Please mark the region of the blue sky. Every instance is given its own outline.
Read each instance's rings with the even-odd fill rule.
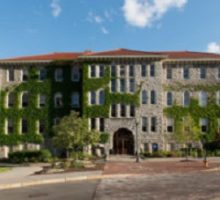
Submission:
[[[209,1],[205,0],[16,0],[0,0],[0,58],[54,52],[62,52],[92,50],[102,50],[120,48],[127,48],[143,50],[181,50],[208,51],[220,53],[220,11],[220,0],[213,0]]]

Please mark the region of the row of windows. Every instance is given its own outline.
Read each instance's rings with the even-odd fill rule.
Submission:
[[[102,132],[106,131],[105,130],[105,119],[103,118],[93,118],[89,119],[89,126],[91,130],[96,130]]]
[[[61,68],[57,69],[56,69],[54,73],[54,77],[55,81],[60,82],[62,82],[64,78],[63,69],[59,69]],[[72,67],[71,80],[76,82],[79,81],[80,77],[80,73],[79,68],[74,67],[73,69]],[[7,80],[8,82],[12,82],[15,81],[15,70],[12,68],[7,70]],[[21,70],[20,81],[28,81],[29,77],[29,73],[28,69],[23,69]],[[44,81],[47,77],[47,70],[45,69],[40,69],[38,74],[39,74],[38,78],[40,81]]]
[[[189,79],[190,79],[191,75],[190,74],[190,68],[188,67],[184,67],[182,70],[182,78],[186,80]],[[203,67],[200,67],[199,70],[199,78],[202,79],[206,79],[207,75],[207,68]],[[166,78],[168,79],[172,79],[173,77],[173,68],[168,66],[166,70]],[[220,79],[220,67],[217,68],[216,78],[219,79]]]
[[[111,68],[111,76],[114,77],[134,77],[135,75],[135,66],[133,65],[119,65],[121,66],[112,65]],[[103,77],[104,75],[105,67],[107,66],[103,65],[90,65],[89,68],[89,77],[94,78]],[[155,77],[155,65],[153,64],[149,65],[141,65],[141,76],[143,77],[147,77],[149,72],[149,74],[150,77]]]
[[[207,92],[203,91],[200,91],[199,94],[199,104],[201,107],[205,107],[207,105],[208,101],[208,96]],[[190,102],[190,93],[189,91],[185,91],[183,94],[183,106],[189,106]],[[174,102],[173,97],[173,93],[171,92],[167,92],[167,106],[172,106]],[[216,104],[219,105],[220,105],[220,92],[219,90],[216,94]]]
[[[14,123],[13,119],[8,119],[5,121],[6,125],[6,133],[9,134],[13,134],[15,131],[15,121]],[[44,133],[45,131],[45,122],[44,120],[40,120],[35,122],[36,128],[37,126],[38,133]],[[21,118],[20,125],[21,129],[21,133],[28,133],[29,129],[28,131],[28,120],[24,118],[22,120]]]
[[[146,117],[142,117],[142,124],[141,122],[142,126],[142,132],[150,132],[148,131],[152,132],[156,132],[157,130],[157,117],[152,117],[150,118]]]
[[[112,105],[111,106],[111,117],[135,117],[135,106],[133,105],[116,104],[114,104]]]
[[[123,93],[128,92],[134,93],[135,91],[135,79],[124,79],[120,78],[122,79],[112,79],[111,82],[111,92],[119,92]]]
[[[141,101],[142,105],[148,104],[150,101],[150,104],[157,104],[157,95],[155,90],[153,90],[149,92],[151,94],[148,94],[148,91],[144,90],[143,89],[141,97]]]
[[[99,90],[101,91],[90,91],[88,94],[89,104],[92,105],[103,105],[105,102],[105,94],[104,90]]]
[[[29,106],[30,100],[29,101],[30,96],[28,92],[23,92],[21,95],[21,104],[23,108],[25,108]],[[80,105],[80,96],[78,92],[74,92],[71,97],[71,106],[74,107],[79,107]],[[54,96],[54,106],[57,107],[62,107],[63,105],[63,95],[60,93],[56,93]],[[7,107],[9,108],[15,106],[15,93],[12,92],[7,95]],[[46,95],[40,94],[38,96],[38,107],[44,107],[46,104]]]

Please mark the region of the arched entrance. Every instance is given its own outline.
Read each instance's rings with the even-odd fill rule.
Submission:
[[[114,133],[114,137],[113,141],[114,145],[113,147],[115,155],[116,154],[134,154],[134,138],[132,132],[127,129],[123,128],[121,128],[116,132]]]

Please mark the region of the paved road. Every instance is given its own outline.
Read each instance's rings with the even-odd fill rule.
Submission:
[[[135,177],[123,179],[123,178],[114,179],[102,180],[99,185],[96,192],[96,196],[95,200],[220,200],[220,172],[192,172],[190,173],[167,174],[151,175],[140,175]]]
[[[73,183],[45,185],[34,187],[28,187],[19,189],[9,190],[5,190],[0,192],[0,200],[92,200],[94,197],[96,188],[99,182],[100,181],[85,181],[81,182],[77,182]]]

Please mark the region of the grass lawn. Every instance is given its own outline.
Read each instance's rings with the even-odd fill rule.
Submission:
[[[3,173],[11,170],[11,168],[7,167],[0,167],[0,173]]]

